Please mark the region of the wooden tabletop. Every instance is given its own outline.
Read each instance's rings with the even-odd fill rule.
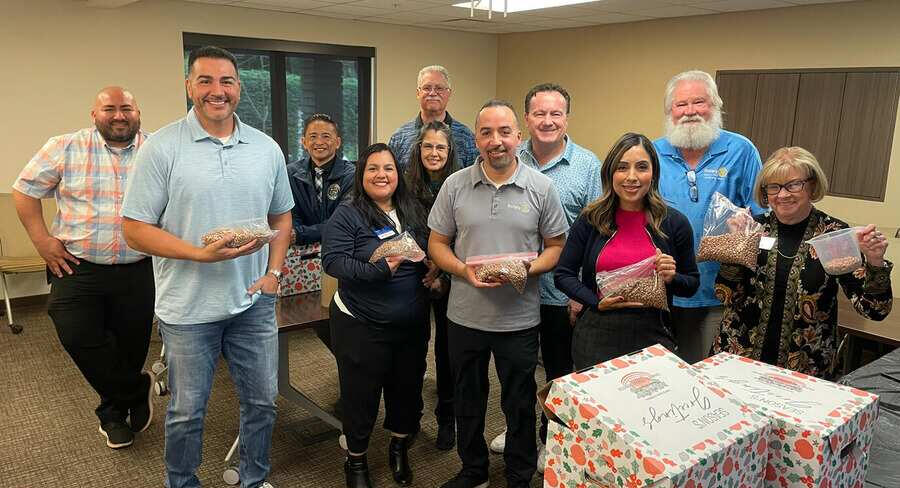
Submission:
[[[841,294],[838,301],[838,325],[840,329],[853,335],[893,346],[900,346],[900,313],[895,309],[882,321],[876,321],[870,320],[858,314],[847,299]]]
[[[328,309],[321,306],[320,301],[320,292],[315,292],[305,293],[291,296],[279,297],[276,302],[276,318],[280,333],[298,329],[314,327],[318,323],[328,320],[329,316]]]

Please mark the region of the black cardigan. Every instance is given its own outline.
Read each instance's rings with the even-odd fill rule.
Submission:
[[[596,261],[602,249],[612,236],[602,236],[583,214],[573,223],[553,276],[555,286],[573,300],[595,309],[598,305],[596,278]],[[672,256],[676,262],[676,274],[672,282],[667,285],[667,300],[671,309],[673,295],[688,297],[694,294],[699,286],[699,274],[694,253],[693,232],[686,217],[672,207],[668,207],[666,216],[661,223],[661,228],[668,237],[664,238],[654,233],[649,224],[646,228],[650,234],[654,245],[664,253]]]
[[[325,224],[322,248],[322,263],[325,272],[338,279],[338,288],[341,300],[356,318],[375,324],[402,326],[422,326],[427,323],[427,290],[421,282],[427,270],[423,262],[403,261],[392,275],[384,258],[374,263],[367,262],[375,250],[383,241],[377,237],[372,227],[357,208],[351,203],[342,203]],[[425,249],[428,242],[420,235],[413,235],[419,246]]]

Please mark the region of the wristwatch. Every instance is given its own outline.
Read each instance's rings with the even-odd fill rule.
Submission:
[[[281,271],[276,269],[270,269],[267,274],[272,274],[277,280],[280,283],[282,275]]]

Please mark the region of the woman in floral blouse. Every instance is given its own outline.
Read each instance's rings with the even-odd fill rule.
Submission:
[[[726,351],[822,378],[832,378],[837,364],[837,292],[840,285],[858,313],[872,320],[883,320],[893,307],[890,274],[893,264],[883,259],[888,241],[872,224],[858,232],[858,240],[865,264],[851,273],[835,276],[826,274],[812,246],[807,241],[814,236],[849,227],[845,223],[815,208],[812,203],[821,200],[826,193],[828,182],[818,162],[812,154],[798,146],[778,149],[764,165],[757,180],[756,199],[764,206],[770,206],[772,211],[757,218],[767,235],[776,239],[770,251],[759,249],[756,269],[752,270],[740,265],[722,264],[716,282],[716,295],[725,308],[721,330],[712,348],[713,353]]]

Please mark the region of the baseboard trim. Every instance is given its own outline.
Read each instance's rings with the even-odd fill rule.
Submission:
[[[10,298],[11,305],[14,310],[19,307],[29,307],[46,306],[49,299],[49,294],[42,294],[38,295],[34,295],[22,297]],[[5,308],[2,304],[2,300],[0,300],[0,314],[5,315]]]

